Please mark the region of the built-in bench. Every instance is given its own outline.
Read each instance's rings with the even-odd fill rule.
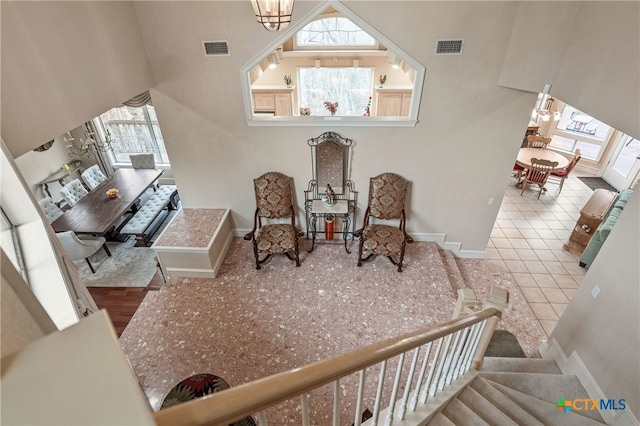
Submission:
[[[153,194],[149,199],[142,204],[119,232],[121,234],[135,235],[137,240],[136,246],[148,246],[151,238],[162,224],[169,214],[171,210],[177,209],[178,197],[177,189],[175,185],[161,185]]]

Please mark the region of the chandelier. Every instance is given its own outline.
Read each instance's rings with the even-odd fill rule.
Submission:
[[[96,140],[95,134],[86,122],[83,126],[85,137],[77,140],[68,131],[64,137],[66,148],[70,151],[68,156],[92,155],[98,152],[106,152],[113,149],[112,144],[114,141],[111,137],[109,130],[105,128],[105,140],[101,141],[100,139]]]
[[[544,108],[539,107],[535,108],[533,114],[536,118],[536,121],[538,117],[543,121],[548,121],[553,118],[553,121],[557,121],[561,119],[561,113],[556,109],[552,109],[553,104],[555,100],[553,97],[547,97],[544,103]]]
[[[286,28],[291,21],[291,16],[294,4],[294,0],[252,0],[252,4],[255,14],[257,22],[263,25],[268,31],[277,31]]]

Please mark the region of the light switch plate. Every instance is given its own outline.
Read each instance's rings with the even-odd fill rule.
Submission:
[[[591,292],[591,295],[596,299],[600,292],[600,288],[596,285],[595,285]]]

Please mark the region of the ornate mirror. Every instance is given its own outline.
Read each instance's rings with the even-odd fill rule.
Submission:
[[[333,132],[326,132],[316,138],[309,139],[307,143],[311,146],[313,182],[315,183],[315,191],[322,193],[328,184],[330,184],[336,195],[345,195],[345,191],[350,191],[352,185],[349,179],[349,168],[351,139],[345,138]]]

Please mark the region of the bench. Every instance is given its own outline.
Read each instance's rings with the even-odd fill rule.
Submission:
[[[135,235],[137,240],[136,246],[148,246],[150,240],[172,210],[177,207],[178,197],[177,189],[175,185],[161,185],[145,203],[136,210],[131,218],[127,221],[126,225],[118,232],[122,234]]]

